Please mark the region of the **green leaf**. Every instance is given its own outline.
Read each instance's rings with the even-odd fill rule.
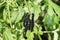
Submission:
[[[47,5],[44,5],[40,7],[42,8],[40,9],[45,10],[46,6]]]
[[[35,3],[33,6],[34,10],[34,15],[35,13],[34,20],[37,20],[40,15],[39,15],[41,11],[41,10],[39,5],[35,5]]]
[[[34,4],[36,4],[36,5],[42,1],[43,0],[34,0]]]
[[[19,40],[25,40],[25,37],[24,39],[23,34],[21,34]]]
[[[18,14],[18,9],[16,8],[12,8],[11,15],[11,19],[12,23],[15,22],[16,18],[17,18],[19,13]]]
[[[3,18],[6,22],[7,18],[7,10],[5,8],[3,11]]]
[[[37,29],[39,29],[38,33],[39,35],[43,35],[42,29],[43,29],[41,26]]]
[[[24,14],[24,11],[22,7],[19,7],[18,10],[18,14],[16,20],[16,22],[19,22],[22,18]]]
[[[33,31],[36,35],[38,32],[38,31],[36,26],[34,26],[34,31]]]
[[[43,28],[39,25],[35,24],[34,27],[34,31],[33,32],[38,35],[38,34],[41,35],[43,34],[42,29]]]
[[[43,20],[44,24],[47,25],[47,29],[49,30],[53,30],[54,28],[54,24],[55,26],[54,20],[55,14],[51,6],[49,5],[47,12]]]
[[[3,33],[3,40],[14,40],[11,33],[10,29],[6,28]]]
[[[11,1],[10,6],[14,7],[18,7],[18,3],[17,5],[16,0],[9,0]]]
[[[58,15],[60,18],[60,6],[59,6],[51,1],[49,1],[49,5],[51,5],[52,9],[53,7],[55,11]]]
[[[54,18],[54,20],[55,24],[59,24],[59,19],[56,15]]]
[[[9,16],[6,8],[4,8],[3,13],[3,19],[5,22],[10,23]]]
[[[27,40],[33,40],[34,37],[33,32],[32,32],[28,30],[26,34]]]
[[[43,22],[49,26],[53,25],[54,21],[53,23],[53,20],[55,16],[54,12],[51,6],[49,6],[46,14],[43,20]]]
[[[22,18],[24,14],[24,11],[22,7],[21,6],[17,8],[19,9],[15,8],[14,7],[14,11],[13,9],[12,11],[11,14],[12,12],[11,17],[11,21],[16,23],[20,21]]]

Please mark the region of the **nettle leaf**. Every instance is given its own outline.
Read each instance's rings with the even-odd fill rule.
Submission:
[[[49,1],[49,5],[53,6],[51,7],[54,8],[55,11],[58,15],[60,18],[60,6],[57,5],[51,1]]]
[[[11,12],[11,21],[14,22],[15,21],[17,16],[18,16],[18,9],[14,8],[13,8]]]
[[[24,14],[24,11],[22,7],[18,7],[18,14],[16,20],[16,22],[19,22],[22,18]]]
[[[3,40],[14,40],[12,36],[11,31],[10,29],[6,28],[3,33]]]
[[[30,1],[28,1],[28,6],[30,10],[28,10],[32,13],[34,13],[34,7],[32,7],[32,2]]]
[[[49,25],[53,25],[53,19],[55,14],[54,13],[53,9],[51,7],[50,5],[45,16],[43,20],[45,24]]]
[[[51,6],[49,5],[47,12],[43,20],[44,24],[48,26],[49,29],[53,29],[54,26],[52,26],[56,24],[54,24],[54,20],[55,14]]]
[[[7,10],[5,8],[3,11],[3,18],[6,22],[7,16]]]
[[[59,24],[59,17],[57,16],[54,17],[54,22],[55,24]]]
[[[44,5],[40,7],[42,8],[40,9],[45,10],[46,6],[47,5]]]
[[[25,6],[24,5],[24,10],[25,12],[29,12],[27,7]]]
[[[18,7],[18,9],[14,8],[14,10],[12,10],[11,18],[12,22],[16,22],[15,23],[19,22],[22,18],[24,14],[24,11],[22,7]]]
[[[34,6],[34,11],[35,17],[34,15],[34,20],[37,20],[40,15],[39,15],[41,11],[40,6],[39,5],[35,5],[34,3],[33,8]]]
[[[39,24],[38,26],[35,22],[34,29],[34,31],[33,32],[38,35],[38,34],[41,35],[43,34],[42,29],[42,28]]]
[[[38,32],[38,31],[36,26],[34,26],[34,31],[33,31],[36,35]]]
[[[10,23],[9,17],[6,7],[3,11],[3,20],[7,22],[8,23]]]
[[[34,7],[31,6],[33,6],[31,1],[29,1],[28,0],[27,5],[24,6],[24,10],[25,12],[34,13]]]
[[[11,4],[12,7],[18,7],[18,3],[17,5],[16,0],[13,0]]]
[[[34,37],[33,32],[32,32],[28,30],[26,34],[27,40],[33,40]]]
[[[40,30],[38,30],[38,34],[43,35],[43,32],[41,30],[43,29],[40,25],[38,29]]]
[[[24,39],[23,34],[21,34],[19,40],[25,40],[25,37]]]
[[[43,0],[34,0],[34,4],[36,4],[36,5],[42,1]]]
[[[16,0],[18,5],[22,4],[23,2],[23,0]]]

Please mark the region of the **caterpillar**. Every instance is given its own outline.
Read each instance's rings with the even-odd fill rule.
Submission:
[[[34,23],[34,14],[32,14],[32,19],[30,19],[30,14],[28,13],[26,13],[24,17],[24,23],[23,24],[25,28],[25,32],[28,30],[33,31]]]

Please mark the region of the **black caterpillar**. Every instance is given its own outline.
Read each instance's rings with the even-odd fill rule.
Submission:
[[[33,31],[34,23],[34,14],[32,12],[32,19],[30,19],[30,14],[28,13],[27,12],[24,16],[24,23],[23,24],[25,28],[24,31],[25,33],[28,29],[29,30],[32,32]],[[46,31],[44,27],[43,23],[42,23],[43,17],[40,17],[39,17],[37,21],[39,20],[40,22],[36,24],[40,24],[41,22],[42,27],[42,31]],[[46,33],[42,34],[44,35],[40,35],[42,39],[43,40],[48,40],[48,34]],[[39,40],[38,36],[35,34],[34,35],[34,39],[32,40]],[[27,38],[24,33],[24,38],[27,39]],[[42,18],[41,20],[40,18],[41,18]]]
[[[24,17],[24,23],[23,24],[25,28],[25,33],[28,29],[29,30],[32,32],[33,31],[34,23],[34,14],[32,14],[32,19],[30,21],[30,14],[26,13]]]
[[[27,39],[26,34],[27,30],[30,30],[32,32],[33,31],[34,23],[34,14],[32,12],[32,18],[30,20],[30,14],[28,13],[26,13],[23,18],[25,18],[22,20],[24,20],[23,24],[25,28],[24,31],[24,38]]]

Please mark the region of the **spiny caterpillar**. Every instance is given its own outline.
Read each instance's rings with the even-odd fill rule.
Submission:
[[[27,12],[24,16],[24,23],[23,24],[25,28],[25,32],[28,30],[33,31],[34,23],[34,14],[32,12],[32,19],[30,19],[30,14],[28,13]]]

